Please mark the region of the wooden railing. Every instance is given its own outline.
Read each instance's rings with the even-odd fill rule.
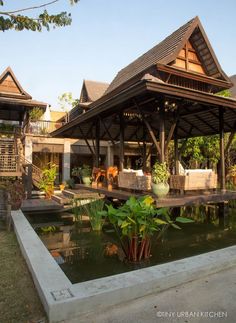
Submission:
[[[20,168],[19,155],[13,154],[6,154],[6,153],[0,155],[0,172],[3,173],[9,173],[20,172]]]
[[[41,179],[42,175],[42,173],[41,169],[36,166],[26,159],[25,160],[24,156],[21,156],[20,158],[22,167],[23,167],[24,170],[25,168],[25,166],[29,166],[29,164],[32,168],[32,181],[34,185],[38,188],[39,188],[39,183]]]
[[[25,133],[39,135],[47,135],[59,128],[61,127],[66,123],[60,122],[43,121],[39,121],[33,122],[31,121],[27,123],[24,130]]]

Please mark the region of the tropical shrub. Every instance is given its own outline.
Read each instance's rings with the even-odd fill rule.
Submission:
[[[166,230],[169,225],[177,229],[181,228],[173,222],[181,222],[183,223],[194,222],[186,218],[177,217],[175,221],[171,220],[168,208],[155,208],[154,199],[150,196],[145,196],[138,198],[131,196],[126,202],[125,204],[116,209],[111,205],[106,205],[107,211],[100,212],[102,216],[107,216],[114,227],[120,239],[121,246],[125,254],[128,261],[135,262],[144,260],[149,258],[151,254],[151,236],[158,231]]]
[[[104,204],[105,204],[103,199],[94,199],[89,203],[88,203],[81,205],[81,210],[83,214],[88,216],[93,230],[96,231],[101,231],[104,218],[104,217],[101,211],[104,209]]]
[[[75,187],[75,180],[72,178],[68,179],[66,182],[66,187],[67,185],[70,189],[74,189]]]
[[[57,172],[57,166],[54,164],[49,163],[47,168],[44,168],[39,182],[39,188],[45,192],[45,197],[46,199],[50,199],[54,191],[54,183],[56,178]]]
[[[44,112],[41,108],[35,107],[33,109],[29,111],[29,120],[33,122],[39,121],[42,116]]]
[[[154,184],[163,183],[167,183],[170,176],[169,169],[168,171],[167,165],[164,161],[164,163],[159,163],[161,162],[156,161],[153,167],[152,172],[152,181]]]

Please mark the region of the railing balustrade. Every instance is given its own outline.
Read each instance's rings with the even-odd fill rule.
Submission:
[[[20,171],[19,155],[11,154],[1,154],[0,157],[0,172],[16,172]]]
[[[63,126],[66,123],[61,122],[45,121],[34,121],[36,122],[29,121],[25,127],[25,133],[31,134],[42,135],[47,135],[59,128]]]

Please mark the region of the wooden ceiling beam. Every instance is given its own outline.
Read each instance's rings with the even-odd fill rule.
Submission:
[[[219,119],[219,115],[214,112],[215,111],[210,111],[211,114],[217,118],[218,121]],[[231,128],[231,124],[230,126],[224,119],[224,123],[227,127]]]
[[[102,119],[100,119],[100,120],[103,125],[105,130],[113,145],[115,145],[115,143],[113,139],[109,130],[110,127],[107,127],[104,120]],[[105,133],[102,137],[101,135],[101,138],[105,135]]]
[[[87,138],[84,133],[81,127],[80,126],[79,124],[78,127],[79,128],[84,140],[85,140],[86,143],[88,148],[89,148],[90,152],[91,152],[92,156],[95,156],[95,153],[92,149],[89,143]]]
[[[195,119],[196,118],[203,123],[213,130],[214,132],[218,132],[218,129],[217,129],[211,125],[198,115],[195,115]]]
[[[184,117],[185,118],[181,118],[192,127],[196,129],[198,132],[202,133],[202,130],[199,128],[194,124]]]
[[[161,154],[161,149],[159,144],[151,127],[149,123],[146,119],[139,106],[135,99],[134,100],[134,104],[136,105],[137,109],[138,112],[142,115],[142,119],[144,123],[148,130],[149,134],[153,141],[160,156]]]
[[[171,126],[170,131],[169,131],[167,139],[165,145],[165,152],[167,151],[169,144],[172,138],[177,124],[177,119]]]

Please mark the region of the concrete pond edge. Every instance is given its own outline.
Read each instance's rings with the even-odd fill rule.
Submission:
[[[70,281],[53,258],[36,233],[24,215],[21,210],[12,211],[12,218],[14,226],[14,230],[23,255],[30,271],[37,290],[50,322],[68,321],[72,319],[79,318],[89,313],[108,309],[109,307],[133,300],[151,294],[156,293],[228,268],[236,265],[236,246],[234,246],[171,262],[129,272],[97,279],[85,282],[73,284]]]

